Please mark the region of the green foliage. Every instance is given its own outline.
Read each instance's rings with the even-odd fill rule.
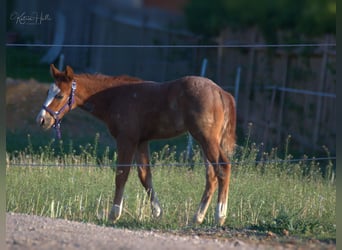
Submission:
[[[336,33],[336,0],[305,0],[301,1],[293,0],[281,0],[277,1],[267,0],[252,1],[246,0],[191,0],[186,7],[185,10],[188,26],[194,32],[209,37],[217,36],[224,28],[228,27],[241,30],[253,26],[258,27],[268,41],[276,41],[276,36],[278,31],[284,31],[294,38],[300,34],[312,36],[316,36],[327,33]]]
[[[305,161],[291,162],[292,157],[288,152],[287,145],[282,158],[275,148],[269,152],[261,152],[262,146],[251,142],[247,136],[245,145],[237,148],[233,163],[228,206],[228,218],[225,226],[236,229],[251,228],[265,233],[270,231],[281,236],[285,232],[303,238],[310,238],[334,241],[336,232],[336,190],[335,179],[330,176],[322,174],[318,163]],[[17,212],[73,220],[90,222],[103,225],[112,226],[107,217],[112,205],[116,154],[112,155],[106,150],[102,156],[97,151],[97,137],[93,144],[86,146],[77,154],[71,143],[69,150],[56,152],[52,142],[36,151],[29,144],[26,150],[7,154],[6,183],[6,211]],[[200,150],[196,145],[191,162],[195,167],[189,168],[189,163],[184,158],[184,154],[176,154],[176,149],[166,145],[162,150],[152,153],[151,162],[156,165],[152,169],[154,185],[164,211],[162,220],[153,220],[147,196],[136,175],[131,177],[126,185],[122,218],[114,226],[138,229],[186,230],[190,226],[205,185],[205,173]],[[214,199],[201,228],[213,227],[214,223],[215,204]],[[261,161],[255,161],[262,155]]]
[[[52,79],[49,73],[49,66],[46,64],[40,63],[40,60],[44,53],[41,49],[24,47],[6,47],[6,76],[19,79],[30,79],[32,78],[44,82],[51,82]]]
[[[204,0],[194,0],[189,2],[185,9],[185,12],[189,28],[196,33],[203,34],[209,36],[214,36],[218,35],[223,28],[227,25],[227,21],[225,15],[226,11],[223,7],[223,2],[225,1],[219,0],[208,1]]]

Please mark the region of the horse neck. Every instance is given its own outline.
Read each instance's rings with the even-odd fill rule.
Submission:
[[[107,89],[117,87],[134,83],[142,82],[141,79],[128,76],[121,76],[113,77],[101,75],[93,75],[81,74],[79,75],[75,75],[74,78],[77,84],[75,95],[76,99],[77,106],[91,113],[95,116],[103,120],[104,119],[103,114],[101,107],[105,104],[106,100],[102,98],[95,98],[99,92],[103,92]],[[103,95],[100,96],[103,97]]]
[[[102,75],[93,75],[81,74],[79,75],[75,75],[75,79],[77,83],[77,97],[79,98],[80,104],[84,101],[95,94],[105,90],[109,88],[125,85],[133,83],[141,82],[142,80],[138,78],[127,76],[120,76],[114,77]]]

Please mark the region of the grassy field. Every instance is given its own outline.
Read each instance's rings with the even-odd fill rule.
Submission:
[[[245,146],[237,149],[234,161],[228,206],[228,216],[225,226],[234,229],[252,228],[264,232],[272,232],[279,235],[294,235],[299,238],[335,241],[336,235],[336,216],[335,212],[336,196],[336,187],[331,162],[324,166],[314,161],[291,161],[292,157],[287,152],[281,158],[275,149],[270,152],[260,152],[260,147],[247,141]],[[6,174],[6,191],[7,211],[89,222],[113,227],[106,217],[113,199],[114,177],[116,153],[112,154],[108,150],[99,156],[95,139],[95,143],[81,148],[81,154],[76,154],[71,144],[69,151],[60,152],[50,144],[35,150],[28,146],[25,150],[8,154]],[[205,180],[204,168],[200,151],[195,147],[191,166],[184,159],[183,154],[177,154],[175,149],[165,146],[161,151],[152,153],[154,185],[164,211],[162,220],[152,220],[147,197],[133,168],[125,190],[123,216],[115,226],[139,229],[177,230],[189,227],[203,191]],[[214,222],[215,203],[209,209],[202,227],[212,227]],[[255,164],[257,157],[263,159]],[[326,171],[322,175],[322,166]]]

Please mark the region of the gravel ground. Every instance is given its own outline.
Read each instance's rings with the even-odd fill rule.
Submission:
[[[320,243],[311,243],[301,244],[291,243],[281,244],[278,240],[272,241],[249,240],[245,238],[241,240],[235,237],[209,237],[204,234],[190,234],[157,232],[153,231],[138,231],[98,226],[93,224],[70,221],[30,215],[11,213],[6,213],[6,242],[7,248],[12,250],[23,249],[32,249],[36,250],[49,249],[94,249],[98,250],[103,249],[149,249],[153,250],[160,249],[167,250],[190,249],[188,250],[213,249],[237,249],[241,250],[260,249],[336,249],[336,245],[327,245]]]

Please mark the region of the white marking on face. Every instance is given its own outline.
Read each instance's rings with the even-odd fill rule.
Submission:
[[[48,107],[51,103],[57,94],[61,91],[55,83],[52,83],[48,91],[47,97],[43,105],[46,107]],[[40,117],[44,117],[46,113],[45,109],[42,108],[37,117],[37,120]]]

